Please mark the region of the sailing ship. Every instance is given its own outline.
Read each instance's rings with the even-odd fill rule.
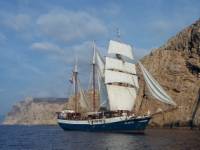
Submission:
[[[110,132],[126,132],[130,133],[139,132],[143,132],[147,126],[149,122],[152,117],[151,114],[142,115],[138,115],[138,113],[133,110],[137,99],[139,87],[138,79],[138,75],[136,71],[136,61],[133,55],[133,49],[131,45],[115,40],[110,40],[109,43],[107,57],[102,57],[96,45],[93,43],[92,71],[93,78],[92,82],[93,86],[92,91],[93,103],[90,105],[87,97],[80,85],[80,81],[78,78],[78,67],[76,62],[72,74],[72,81],[74,89],[74,108],[70,109],[64,110],[58,113],[57,121],[60,127],[65,130],[93,131]],[[160,101],[169,105],[176,106],[176,103],[172,99],[152,76],[142,64],[139,60],[138,63],[149,91],[156,99]],[[100,103],[99,107],[97,107],[96,102],[97,93],[99,95]],[[85,108],[86,112],[81,112],[80,107]]]

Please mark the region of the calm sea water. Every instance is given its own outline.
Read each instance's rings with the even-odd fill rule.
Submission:
[[[187,150],[194,149],[200,150],[200,131],[194,130],[195,131],[187,130],[174,130],[156,129],[146,130],[144,135],[125,134],[113,133],[96,133],[72,131],[64,131],[57,126],[0,126],[0,150],[85,150],[130,150],[141,150],[145,149],[150,150]]]

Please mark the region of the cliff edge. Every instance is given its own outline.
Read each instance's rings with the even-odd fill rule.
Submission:
[[[39,124],[56,124],[56,112],[63,110],[67,102],[67,99],[65,98],[37,98],[27,97],[25,100],[18,103],[12,107],[12,109],[7,115],[3,123],[4,124],[22,124],[26,125],[30,124],[34,125]]]

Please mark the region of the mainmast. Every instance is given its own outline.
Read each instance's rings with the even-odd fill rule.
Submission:
[[[93,111],[95,111],[96,104],[95,101],[96,92],[95,91],[95,59],[96,55],[95,48],[95,44],[93,40],[93,54],[92,67],[93,81]]]
[[[74,107],[75,112],[78,112],[78,81],[77,77],[78,73],[77,61],[77,57],[76,60],[75,65],[73,73],[74,79],[74,87],[75,97],[75,101],[74,99],[75,105],[74,104],[75,109]]]

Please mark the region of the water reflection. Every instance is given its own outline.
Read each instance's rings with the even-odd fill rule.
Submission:
[[[199,149],[200,145],[200,131],[182,130],[158,130],[160,129],[152,130],[148,130],[143,134],[132,134],[110,133],[96,133],[72,131],[64,131],[56,126],[0,126],[0,149],[3,150],[39,150],[84,150],[82,149],[93,150],[130,150],[141,150],[145,149],[150,150],[166,150],[170,149],[175,150],[186,149]]]

